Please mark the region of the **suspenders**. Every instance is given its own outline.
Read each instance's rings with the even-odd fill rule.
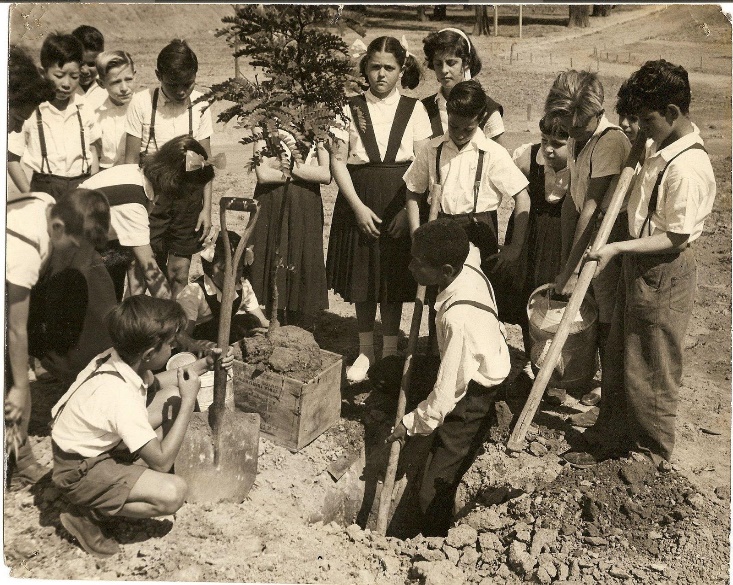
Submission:
[[[36,108],[36,119],[42,158],[41,163],[41,173],[52,174],[49,161],[43,126],[43,122],[40,108]],[[89,174],[90,170],[90,164],[87,155],[85,144],[84,129],[79,106],[76,106],[76,113],[80,131],[80,137],[82,153],[82,171],[81,175]],[[84,169],[84,163],[86,163],[86,172]],[[44,164],[47,169],[47,171],[44,171]]]
[[[657,178],[650,197],[647,215],[643,223],[639,235],[640,239],[643,235],[644,229],[647,228],[649,237],[651,235],[652,227],[651,222],[652,216],[656,210],[658,201],[658,191],[665,173],[670,164],[678,157],[689,150],[694,150],[692,149],[707,151],[700,143],[694,143],[694,144],[684,149],[669,160],[662,170],[658,173]]]
[[[506,336],[503,330],[496,310],[490,306],[476,301],[464,299],[465,300],[459,300],[451,304],[444,312],[445,313],[453,307],[459,305],[467,305],[488,312],[496,318],[499,323],[499,328],[506,343]],[[465,264],[466,267],[477,273],[482,277],[486,284],[493,302],[496,304],[496,300],[492,288],[488,279],[482,271],[468,264]]]
[[[474,216],[476,213],[482,175],[484,161],[485,151],[479,149],[479,153],[478,162],[475,175],[473,193],[474,197],[473,210],[468,215],[473,223],[477,221]],[[439,186],[442,182],[440,167],[440,160],[444,142],[441,142],[438,146],[436,152],[436,180]]]
[[[160,88],[155,88],[152,97],[152,109],[150,125],[149,136],[144,149],[140,158],[140,164],[142,164],[142,160],[148,153],[148,151],[151,141],[155,144],[156,151],[158,147],[157,141],[155,135],[155,124]],[[188,135],[193,137],[193,127],[192,104],[189,97],[188,115],[189,123],[189,128]]]
[[[36,251],[40,253],[40,246],[38,242],[32,240],[24,235],[17,232],[6,226],[6,233],[11,236],[33,247]],[[29,195],[12,200],[7,202],[6,205],[14,204],[26,201],[37,200],[42,200],[34,195]]]

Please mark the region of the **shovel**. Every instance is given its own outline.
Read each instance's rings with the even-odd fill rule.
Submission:
[[[234,412],[233,395],[227,396],[227,373],[221,364],[221,359],[217,359],[214,372],[213,402],[206,413],[194,413],[175,462],[175,472],[185,479],[188,485],[187,501],[200,503],[222,501],[243,502],[256,478],[259,441],[260,417],[257,413]],[[220,221],[225,253],[225,270],[218,335],[218,346],[224,356],[228,352],[232,313],[235,291],[236,267],[240,262],[259,215],[259,203],[252,199],[223,197],[220,202]],[[250,213],[248,223],[232,258],[226,222],[226,210]]]
[[[559,359],[573,322],[594,276],[598,261],[586,261],[583,266],[574,290],[564,311],[563,316],[522,411],[507,444],[507,451],[516,452],[523,450],[526,434],[539,406],[541,399]],[[639,132],[626,161],[610,200],[610,202],[592,246],[592,250],[596,251],[606,243],[633,179],[636,166],[643,154],[646,138],[643,132]],[[590,221],[586,230],[574,248],[582,254],[591,237],[591,233],[594,220]],[[576,266],[581,257],[571,255],[568,261],[568,266]]]

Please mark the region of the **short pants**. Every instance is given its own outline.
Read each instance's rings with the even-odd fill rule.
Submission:
[[[166,257],[170,254],[176,256],[189,258],[203,248],[200,241],[201,233],[196,231],[196,225],[200,214],[203,208],[203,186],[192,189],[186,194],[178,198],[173,198],[166,194],[160,195],[149,214],[150,224],[150,241],[153,251],[157,257],[162,255]]]
[[[125,450],[104,453],[95,457],[87,457],[63,451],[52,441],[52,449],[54,461],[52,479],[69,503],[88,509],[97,517],[106,517],[113,516],[119,512],[127,501],[131,490],[147,467],[141,461],[137,463],[139,457]]]
[[[32,192],[42,192],[50,194],[56,201],[75,190],[82,182],[89,178],[90,174],[85,174],[74,177],[64,177],[50,174],[34,172],[31,179],[30,186]]]

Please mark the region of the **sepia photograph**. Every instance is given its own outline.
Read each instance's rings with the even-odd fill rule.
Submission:
[[[5,269],[3,578],[10,579],[377,585],[644,584],[722,585],[730,582],[731,478],[732,4],[405,4],[54,2],[0,5],[7,36],[0,58],[7,59]]]

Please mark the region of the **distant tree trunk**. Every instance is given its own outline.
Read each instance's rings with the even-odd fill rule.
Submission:
[[[569,5],[569,12],[570,16],[568,26],[571,27],[577,27],[582,28],[587,27],[591,24],[589,18],[591,11],[591,5]]]
[[[591,16],[597,17],[598,16],[606,17],[610,15],[611,10],[612,6],[607,4],[601,4],[599,5],[593,5],[593,8]]]
[[[446,19],[447,9],[447,5],[435,5],[433,11],[433,20],[440,21]]]
[[[490,35],[490,27],[487,6],[483,5],[474,7],[475,13],[475,19],[473,32],[473,36]]]
[[[426,13],[426,9],[424,5],[419,5],[417,8],[417,12],[418,20],[421,22],[427,22],[428,18]]]

